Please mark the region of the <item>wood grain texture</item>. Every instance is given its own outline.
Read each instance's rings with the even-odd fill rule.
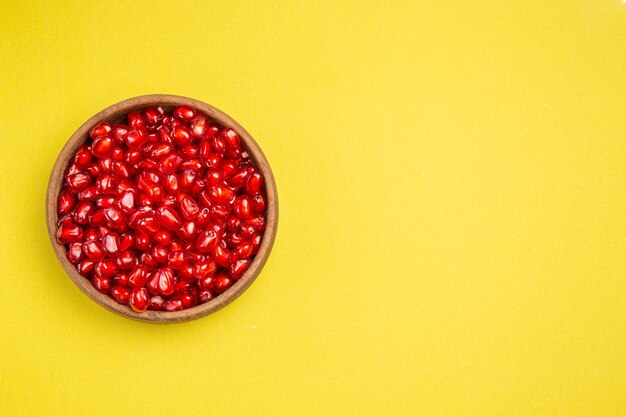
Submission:
[[[103,307],[119,315],[136,320],[155,323],[173,323],[193,320],[215,312],[229,304],[246,290],[257,277],[268,259],[277,233],[278,217],[278,200],[275,180],[267,159],[254,139],[242,126],[229,116],[215,107],[194,99],[180,96],[156,94],[132,98],[115,104],[103,110],[84,123],[70,138],[61,151],[54,165],[48,184],[46,200],[46,214],[49,237],[57,258],[72,281],[89,297]],[[259,250],[250,267],[240,279],[227,291],[210,301],[186,310],[171,312],[147,311],[143,313],[137,313],[127,306],[119,304],[109,296],[98,292],[87,279],[79,274],[74,265],[69,262],[64,246],[56,241],[57,201],[64,179],[63,174],[65,169],[77,148],[87,140],[89,130],[101,121],[120,122],[130,110],[151,106],[161,106],[166,112],[179,105],[187,105],[198,109],[223,126],[232,128],[240,135],[243,145],[264,176],[268,200],[266,230]]]

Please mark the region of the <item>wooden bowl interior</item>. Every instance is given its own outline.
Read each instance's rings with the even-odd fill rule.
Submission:
[[[268,258],[276,236],[278,217],[278,202],[274,177],[266,157],[250,134],[232,118],[221,111],[207,104],[191,98],[169,95],[149,95],[129,99],[115,104],[98,113],[81,126],[72,136],[61,151],[53,168],[48,185],[46,203],[46,215],[49,236],[56,255],[67,274],[78,287],[93,300],[105,308],[117,314],[136,320],[157,323],[173,323],[191,320],[208,315],[226,306],[247,289],[258,275]],[[73,265],[68,260],[64,246],[56,241],[57,201],[64,179],[63,174],[76,149],[88,139],[88,133],[98,122],[107,121],[114,123],[125,123],[125,116],[129,111],[149,106],[160,106],[166,111],[171,111],[174,106],[188,105],[206,114],[215,122],[225,127],[231,127],[240,135],[243,148],[258,167],[264,176],[267,198],[266,228],[260,248],[248,270],[244,274],[231,288],[211,301],[182,311],[170,312],[147,311],[143,313],[137,313],[127,306],[121,305],[108,296],[97,291],[85,277],[81,276]]]

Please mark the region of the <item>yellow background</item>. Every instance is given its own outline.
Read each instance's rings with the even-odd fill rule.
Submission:
[[[68,1],[1,2],[0,27],[0,416],[626,416],[626,4],[617,0],[419,2],[297,1],[282,2]],[[108,104],[149,92],[191,96],[220,107],[244,125],[263,147],[276,175],[281,207],[279,234],[270,260],[255,284],[230,307],[212,316],[190,323],[160,327],[119,318],[94,304],[68,280],[54,257],[44,225],[44,196],[49,172],[62,145],[81,123]]]

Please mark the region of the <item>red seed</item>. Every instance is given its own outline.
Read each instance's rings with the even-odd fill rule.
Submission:
[[[72,264],[78,264],[84,257],[83,251],[82,248],[82,244],[79,242],[73,242],[68,245],[68,258]]]
[[[85,277],[89,276],[92,272],[94,268],[95,262],[88,259],[86,259],[79,263],[77,269],[79,273],[80,274]]]
[[[228,275],[224,274],[219,274],[217,275],[216,275],[213,281],[213,290],[218,293],[222,293],[232,286],[233,282],[233,281]]]
[[[172,207],[159,207],[156,212],[157,217],[162,226],[170,230],[178,230],[182,226],[182,222],[180,218],[176,212]]]
[[[130,288],[134,288],[141,287],[145,285],[147,281],[148,267],[141,265],[137,265],[131,272],[128,277],[128,284]]]
[[[98,138],[96,137],[107,135],[112,129],[111,125],[107,122],[101,122],[89,131],[89,136],[93,139]]]
[[[205,277],[213,275],[217,269],[217,264],[212,260],[204,260],[196,263],[193,267],[193,276],[198,279],[201,279]]]
[[[196,247],[198,251],[203,253],[207,253],[214,249],[218,242],[220,236],[212,229],[208,228],[202,232],[198,237],[196,241]]]
[[[126,226],[126,218],[124,214],[123,214],[121,210],[115,207],[110,207],[105,209],[104,210],[104,214],[106,218],[108,224],[114,229],[123,230]]]
[[[111,154],[115,145],[114,141],[112,138],[105,136],[102,136],[95,138],[92,145],[91,152],[96,158],[105,158]]]
[[[112,286],[112,282],[110,277],[105,277],[94,275],[91,280],[93,286],[100,292],[104,294],[106,294],[110,292]]]
[[[245,220],[250,218],[253,214],[252,199],[248,196],[240,196],[235,199],[234,204],[234,211],[237,216],[241,219]]]
[[[257,172],[253,172],[249,177],[246,184],[246,192],[250,195],[254,195],[259,193],[264,182],[263,176]]]
[[[173,109],[173,116],[185,122],[187,122],[191,121],[194,117],[196,113],[194,109],[188,106],[180,106]]]
[[[64,244],[74,242],[83,239],[83,229],[79,226],[75,224],[70,223],[68,224],[62,224],[57,230],[56,238],[59,243]]]
[[[187,128],[183,126],[176,126],[172,132],[172,137],[173,141],[179,145],[183,145],[187,144],[192,141],[193,136],[192,132]]]
[[[96,263],[94,268],[94,272],[97,276],[105,278],[110,278],[114,276],[118,273],[119,269],[116,262],[112,259],[107,258],[100,261]]]
[[[128,269],[132,268],[136,265],[137,261],[135,253],[131,250],[124,250],[119,252],[116,259],[118,266],[122,269]]]
[[[105,251],[109,255],[115,255],[119,251],[120,245],[120,236],[116,233],[110,233],[103,236],[102,243]]]
[[[66,178],[66,182],[71,192],[77,193],[86,189],[89,184],[91,184],[91,178],[89,174],[82,172],[77,172],[77,173],[70,175]]]
[[[120,286],[113,286],[111,289],[110,293],[111,297],[115,299],[118,303],[125,305],[127,305],[129,301],[130,297],[130,290],[127,288]]]
[[[135,288],[130,292],[130,296],[129,300],[130,306],[134,311],[139,312],[144,312],[149,307],[151,300],[148,292],[145,288],[141,287],[139,288]]]
[[[75,194],[67,190],[62,190],[59,195],[57,205],[57,210],[60,215],[66,214],[70,212],[74,206],[76,202],[76,198]]]
[[[239,279],[245,272],[249,267],[251,263],[252,262],[248,259],[239,259],[231,264],[230,269],[230,275],[235,279]]]
[[[91,260],[96,262],[102,260],[105,256],[103,247],[101,243],[96,240],[90,240],[83,243],[82,249],[86,256]]]

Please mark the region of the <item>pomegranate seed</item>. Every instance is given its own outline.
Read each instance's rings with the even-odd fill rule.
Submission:
[[[66,182],[68,186],[70,191],[74,193],[77,193],[86,189],[89,184],[91,184],[91,179],[90,175],[83,172],[77,172],[77,173],[70,175],[66,178]]]
[[[222,246],[218,245],[213,250],[213,256],[216,262],[220,265],[224,267],[229,267],[232,261],[231,256],[231,252],[226,248]]]
[[[76,195],[68,190],[64,190],[60,192],[57,204],[57,210],[60,215],[66,214],[70,212],[74,206],[76,202]]]
[[[105,278],[110,278],[114,276],[119,272],[119,268],[114,260],[110,259],[103,259],[95,264],[94,271],[95,275]]]
[[[112,255],[116,254],[119,250],[120,244],[120,236],[116,233],[109,233],[103,237],[102,241],[104,249],[108,255]]]
[[[207,276],[212,276],[217,269],[216,263],[212,260],[203,260],[196,263],[193,268],[193,276],[198,279],[201,279]]]
[[[172,132],[172,137],[173,141],[179,145],[185,145],[192,141],[193,136],[191,131],[187,128],[183,126],[176,126]]]
[[[145,285],[147,281],[148,267],[141,265],[136,265],[128,277],[128,287],[133,288],[141,287]]]
[[[173,116],[185,122],[187,122],[191,121],[194,117],[196,113],[194,109],[188,106],[180,106],[173,109]]]
[[[136,255],[133,251],[129,250],[124,250],[118,253],[116,260],[118,265],[122,269],[128,269],[132,268],[136,265],[137,261]]]
[[[176,212],[172,207],[160,207],[156,212],[157,217],[162,226],[170,230],[175,230],[179,229],[182,225],[182,221]]]
[[[239,259],[231,264],[230,269],[230,275],[235,279],[239,279],[245,272],[249,267],[251,263],[252,262],[248,259]]]
[[[202,115],[198,115],[191,121],[190,126],[193,136],[200,139],[205,138],[209,127],[208,121],[206,117]]]
[[[212,291],[208,290],[202,290],[199,294],[199,299],[200,303],[205,303],[209,301],[214,298]]]
[[[151,302],[150,296],[146,288],[141,287],[139,288],[135,288],[130,292],[129,303],[131,308],[135,311],[140,313],[146,311],[149,306]]]
[[[96,206],[99,208],[107,208],[112,206],[115,202],[115,197],[111,196],[101,196],[96,199]]]
[[[73,242],[68,245],[68,258],[72,264],[76,264],[82,260],[83,259],[83,255],[82,244],[79,242]]]
[[[256,194],[260,191],[264,181],[262,175],[257,172],[253,172],[248,178],[246,185],[246,192],[250,195]]]
[[[84,243],[82,249],[86,256],[91,260],[96,262],[102,260],[104,257],[104,249],[101,243],[96,240],[89,240]]]
[[[115,299],[118,303],[125,305],[127,305],[129,301],[130,297],[130,290],[127,288],[120,286],[113,286],[110,291],[110,293],[111,297]]]
[[[161,311],[165,309],[165,302],[163,298],[160,296],[156,295],[151,297],[149,306],[150,310],[157,311]]]
[[[59,243],[64,244],[73,242],[81,240],[83,237],[83,229],[79,226],[75,224],[63,224],[58,227],[56,236]]]
[[[112,127],[111,135],[119,144],[124,143],[129,130],[128,126],[121,124],[117,124]]]
[[[126,218],[124,214],[123,214],[121,210],[115,207],[111,207],[104,209],[104,214],[106,218],[107,222],[112,228],[120,230],[124,229],[126,225]]]
[[[233,282],[233,281],[228,275],[224,274],[219,274],[217,275],[216,275],[213,281],[213,290],[218,293],[222,293],[232,286]]]
[[[100,292],[104,294],[106,294],[110,292],[112,285],[110,277],[103,277],[95,275],[94,275],[91,280],[93,286]]]
[[[83,145],[78,148],[74,157],[74,162],[77,167],[82,168],[86,168],[90,165],[92,156],[90,150],[85,146]]]
[[[174,281],[175,283],[174,272],[169,268],[164,268],[158,271],[157,270],[158,289],[159,293],[163,295],[171,295],[174,291]]]
[[[79,273],[80,274],[85,277],[87,277],[91,274],[94,269],[95,264],[92,260],[86,259],[79,263],[77,269]]]
[[[165,245],[166,245],[172,242],[172,235],[169,231],[165,230],[159,230],[152,235],[152,240],[158,244]]]
[[[89,131],[89,136],[93,139],[98,138],[96,137],[107,135],[112,129],[111,125],[107,122],[101,122]]]
[[[252,215],[253,210],[252,205],[252,199],[248,196],[240,196],[235,199],[234,204],[234,211],[237,216],[241,219],[249,219]]]
[[[198,251],[203,253],[207,253],[214,249],[218,242],[219,236],[214,230],[209,228],[202,232],[198,237],[196,241],[196,247]]]
[[[96,138],[95,138],[92,145],[91,152],[96,158],[105,158],[111,154],[115,145],[114,141],[112,138],[105,136],[101,136]]]

